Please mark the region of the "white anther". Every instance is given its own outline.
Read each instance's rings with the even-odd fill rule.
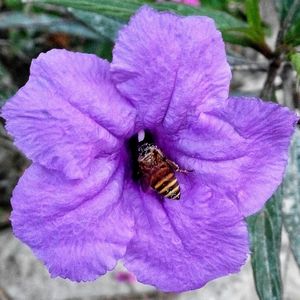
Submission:
[[[138,133],[138,142],[142,142],[145,138],[145,131],[144,130],[140,130]]]

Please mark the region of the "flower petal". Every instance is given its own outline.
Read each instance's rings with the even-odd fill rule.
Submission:
[[[114,80],[120,92],[136,106],[139,112],[141,127],[150,129],[163,122],[164,126],[174,132],[185,120],[187,111],[208,111],[217,106],[222,106],[227,98],[231,73],[226,58],[223,41],[220,32],[216,30],[213,20],[207,17],[181,17],[168,13],[159,13],[146,6],[140,9],[130,22],[120,33],[113,54],[112,71]]]
[[[245,262],[248,251],[248,242],[247,229],[242,217],[233,203],[225,197],[206,186],[202,185],[200,179],[190,173],[186,179],[184,175],[179,177],[182,195],[180,201],[166,199],[161,201],[153,192],[145,193],[140,191],[138,187],[130,184],[125,190],[125,194],[128,199],[130,197],[135,209],[136,221],[136,234],[129,244],[124,258],[126,267],[137,276],[138,281],[156,286],[159,290],[177,292],[199,288],[210,280],[233,272],[237,272]]]
[[[109,69],[109,63],[93,55],[69,52],[64,50],[53,50],[39,56],[32,62],[30,79],[27,83],[3,108],[3,115],[7,122],[7,129],[15,138],[15,143],[30,159],[50,169],[61,170],[70,178],[82,178],[88,174],[92,160],[96,157],[115,152],[120,148],[123,139],[132,133],[136,112],[130,104],[118,94],[110,80]]]
[[[14,234],[31,248],[36,255],[45,263],[52,277],[58,276],[76,281],[85,281],[92,280],[112,269],[115,265],[117,260],[124,255],[127,245],[133,234],[133,220],[127,210],[126,203],[122,197],[124,168],[119,159],[113,158],[107,159],[99,158],[93,162],[91,175],[83,180],[68,180],[60,172],[48,170],[36,164],[32,165],[21,178],[13,194],[12,203],[13,211],[11,216]]]
[[[257,98],[230,98],[227,107],[222,110],[201,114],[194,119],[190,118],[188,126],[182,129],[175,135],[171,136],[158,130],[158,142],[168,155],[175,160],[182,168],[191,169],[202,177],[202,182],[215,190],[224,191],[236,203],[242,214],[246,216],[257,212],[271,196],[281,182],[287,162],[289,143],[298,119],[296,115],[288,109],[270,102],[263,102]]]

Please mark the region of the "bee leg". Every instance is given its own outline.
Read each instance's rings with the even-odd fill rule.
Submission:
[[[195,170],[189,170],[181,169],[178,164],[177,165],[174,161],[167,159],[166,160],[167,162],[174,171],[183,173],[187,174],[194,171]]]

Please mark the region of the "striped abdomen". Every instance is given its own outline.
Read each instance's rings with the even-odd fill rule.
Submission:
[[[153,189],[164,197],[175,200],[179,200],[180,198],[180,187],[176,178],[174,172],[168,165],[164,165],[157,169],[152,175],[151,181],[150,184]]]

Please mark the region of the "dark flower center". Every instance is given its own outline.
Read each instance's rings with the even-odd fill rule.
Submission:
[[[158,148],[154,141],[153,136],[148,130],[144,131],[141,131],[129,140],[129,146],[131,154],[132,176],[135,181],[139,180],[139,182],[142,186],[144,191],[150,188],[156,192],[161,197],[175,200],[179,200],[181,195],[179,183],[175,174],[176,171],[187,172],[186,170],[181,170],[177,164],[166,157],[160,148]]]
[[[136,134],[132,136],[129,140],[128,145],[130,156],[130,164],[132,168],[132,177],[134,181],[138,181],[141,179],[141,175],[139,171],[139,167],[138,160],[139,156],[144,155],[145,155],[148,150],[149,152],[149,146],[154,145],[155,145],[154,139],[153,136],[149,130],[144,130],[144,136],[142,140],[140,140],[140,138],[139,134]]]

